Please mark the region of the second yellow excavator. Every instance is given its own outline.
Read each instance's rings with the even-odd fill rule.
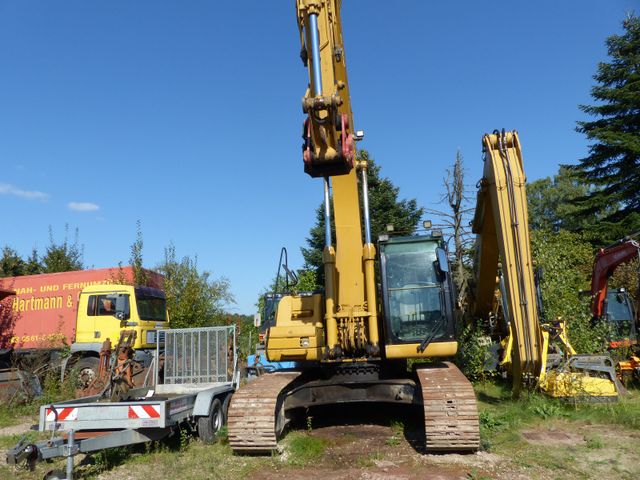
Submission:
[[[616,378],[614,361],[606,355],[578,355],[569,343],[565,322],[560,319],[545,323],[541,316],[540,300],[534,274],[529,231],[526,192],[526,179],[523,168],[522,150],[517,132],[504,131],[483,136],[484,169],[478,192],[476,208],[472,226],[476,235],[475,288],[472,296],[474,317],[483,320],[493,339],[501,341],[502,347],[501,367],[512,377],[514,393],[518,394],[523,385],[536,386],[549,395],[565,399],[599,401],[616,400],[623,389]],[[562,355],[554,352],[554,343],[562,348]]]

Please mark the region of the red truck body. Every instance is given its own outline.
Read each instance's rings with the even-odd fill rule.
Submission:
[[[55,349],[73,343],[75,336],[77,308],[79,295],[83,288],[90,285],[117,283],[133,283],[133,268],[129,266],[109,268],[75,271],[47,274],[0,278],[0,289],[15,291],[15,296],[7,297],[1,306],[5,311],[0,322],[0,349]],[[148,285],[157,288],[163,288],[163,275],[147,270],[149,280]],[[6,311],[10,308],[10,315]]]

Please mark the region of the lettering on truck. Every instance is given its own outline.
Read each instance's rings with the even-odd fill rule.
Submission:
[[[0,279],[0,287],[15,291],[16,295],[7,300],[7,310],[10,310],[10,319],[4,323],[0,335],[0,348],[12,347],[16,349],[43,349],[58,348],[75,341],[77,309],[80,293],[86,287],[96,285],[107,285],[117,283],[130,283],[133,277],[132,267],[123,267],[77,271],[4,278]],[[163,282],[160,275],[151,272],[151,281],[161,287]]]

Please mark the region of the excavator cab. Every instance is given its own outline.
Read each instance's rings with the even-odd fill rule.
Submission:
[[[379,245],[383,306],[385,319],[384,326],[386,353],[388,358],[401,357],[405,358],[431,356],[435,350],[432,346],[427,353],[428,346],[444,342],[455,351],[455,347],[450,345],[454,340],[453,290],[445,251],[441,239],[428,236],[397,237],[380,240]]]
[[[637,331],[636,318],[632,302],[625,288],[618,289],[608,289],[604,307],[604,317],[608,323],[611,329],[610,340],[612,347],[620,346],[622,343],[637,342]]]

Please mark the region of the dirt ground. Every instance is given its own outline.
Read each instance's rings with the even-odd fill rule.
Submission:
[[[145,447],[119,454],[76,458],[76,478],[89,478],[102,480],[175,479],[289,480],[323,478],[338,480],[502,480],[609,479],[636,480],[640,475],[640,431],[618,426],[596,424],[559,418],[542,419],[536,424],[509,431],[493,444],[474,454],[425,455],[420,435],[421,427],[414,417],[394,417],[394,412],[380,412],[378,424],[367,423],[356,411],[341,417],[332,416],[332,423],[323,423],[315,417],[308,424],[299,424],[280,442],[278,453],[270,457],[234,456],[228,446],[223,444],[207,445],[188,437],[178,438],[179,448]],[[40,464],[34,473],[0,465],[0,479],[40,479],[46,471],[64,466],[61,461],[51,465]],[[293,445],[295,438],[322,444],[322,448],[315,457],[301,461]],[[19,425],[0,429],[0,440],[6,449],[33,423],[23,420]],[[363,412],[362,417],[370,416],[371,412]]]

